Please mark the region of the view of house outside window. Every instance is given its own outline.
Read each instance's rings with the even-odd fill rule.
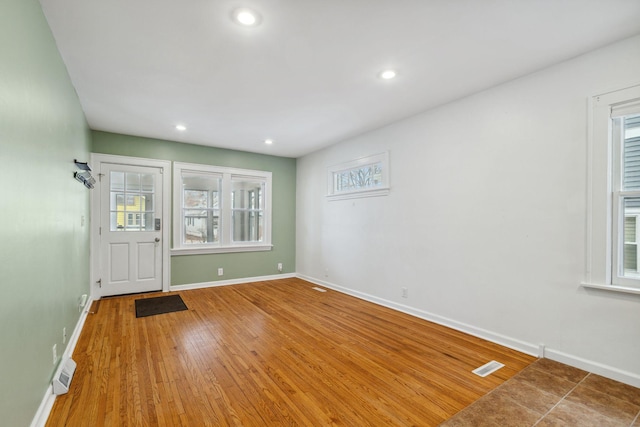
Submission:
[[[152,229],[154,222],[154,210],[153,206],[154,194],[154,178],[152,174],[136,173],[129,173],[112,171],[110,177],[111,188],[110,189],[110,231],[146,231]]]
[[[622,164],[620,178],[622,182],[620,194],[624,219],[622,261],[621,269],[623,276],[636,279],[640,278],[639,268],[640,264],[638,247],[640,227],[638,223],[640,215],[640,115],[632,115],[614,119],[614,128],[619,128],[622,147],[622,154],[621,158]]]
[[[174,244],[173,253],[177,255],[196,253],[206,253],[271,250],[270,190],[271,184],[271,172],[231,168],[174,162]]]

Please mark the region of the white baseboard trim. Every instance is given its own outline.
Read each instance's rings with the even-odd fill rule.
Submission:
[[[288,273],[286,274],[282,274],[265,276],[261,276],[244,278],[225,280],[179,285],[174,285],[170,286],[170,291],[177,291],[197,289],[212,287],[224,286],[248,283],[267,281],[297,277],[297,274],[293,273]]]
[[[42,401],[29,427],[44,427],[47,421],[56,398],[56,396],[53,392],[53,387],[50,383],[45,393]],[[60,360],[62,361],[69,357],[71,357],[76,346],[80,335],[93,301],[93,297],[89,297],[83,309],[73,332],[70,337],[68,344]],[[52,378],[54,378],[59,375],[59,371],[62,367],[63,363],[59,363]]]
[[[48,418],[52,408],[55,401],[56,395],[53,394],[53,388],[50,383],[45,393],[44,397],[30,425],[32,427],[44,427]]]
[[[530,355],[538,356],[538,346],[519,340],[476,327],[425,311],[374,296],[347,288],[328,282],[303,275],[298,275],[299,278],[367,301],[411,315],[426,320],[475,336]]]
[[[509,337],[434,314],[370,295],[315,278],[299,274],[296,277],[312,283],[380,305],[402,312],[478,337],[533,356],[541,357],[539,346],[534,344]],[[640,375],[562,352],[545,346],[543,351],[545,358],[563,363],[590,372],[636,387],[640,388]]]
[[[571,355],[555,350],[546,348],[545,351],[545,357],[549,359],[573,366],[577,368],[615,380],[635,387],[640,388],[640,375],[630,372],[622,370],[596,362]]]

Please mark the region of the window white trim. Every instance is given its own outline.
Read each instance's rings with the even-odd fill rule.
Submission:
[[[249,252],[270,251],[274,246],[270,244],[266,245],[248,245],[225,246],[218,245],[214,246],[209,246],[203,245],[191,248],[171,248],[171,256],[193,255],[200,254],[230,253]]]
[[[267,171],[261,171],[177,162],[173,162],[173,247],[171,251],[171,256],[201,254],[262,251],[268,251],[272,249],[271,238],[272,211],[271,207],[272,173]],[[220,217],[219,242],[195,244],[184,244],[183,195],[183,184],[182,179],[185,172],[209,174],[221,178],[220,202]],[[262,241],[234,242],[232,238],[231,221],[232,208],[231,203],[231,195],[232,181],[239,178],[259,181],[264,183],[264,200]]]
[[[628,107],[640,101],[640,85],[627,88],[595,96],[589,99],[589,121],[587,155],[588,174],[587,179],[587,228],[585,278],[581,284],[586,287],[618,291],[635,293],[640,283],[632,285],[627,281],[622,282],[613,274],[617,267],[615,256],[618,229],[623,224],[618,224],[617,213],[617,198],[614,193],[616,174],[619,167],[613,163],[616,156],[612,135],[612,112],[627,111]]]
[[[382,196],[388,195],[390,190],[389,183],[389,152],[382,153],[361,158],[329,167],[327,175],[327,198],[330,200],[339,200],[356,198]],[[381,172],[379,179],[376,184],[359,188],[349,189],[340,189],[336,184],[339,175],[344,173],[362,170],[379,164]]]

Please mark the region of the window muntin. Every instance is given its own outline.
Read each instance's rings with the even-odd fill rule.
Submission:
[[[328,197],[331,199],[338,199],[385,195],[389,193],[389,171],[388,152],[379,154],[332,166],[328,170]]]
[[[155,187],[153,174],[134,173],[115,171],[110,171],[110,231],[148,231],[153,230],[154,218],[155,214],[154,209],[154,195]]]
[[[183,222],[182,245],[214,243],[219,242],[220,210],[219,194],[221,187],[221,175],[217,174],[196,173],[187,171],[182,173],[182,206]]]
[[[270,233],[270,206],[271,172],[218,167],[174,162],[174,254],[180,254],[266,250],[271,250]]]
[[[614,217],[612,233],[614,237],[612,271],[612,284],[626,286],[640,286],[640,263],[638,257],[638,219],[640,215],[640,114],[630,114],[617,116],[613,112],[611,131],[614,156],[613,179],[613,209]]]
[[[633,238],[632,233],[638,228],[633,197],[640,197],[640,190],[636,189],[630,176],[624,177],[625,169],[628,175],[632,170],[631,161],[624,162],[625,147],[624,140],[637,135],[638,130],[624,129],[623,122],[618,118],[640,116],[640,84],[622,89],[594,96],[589,100],[590,104],[589,129],[587,151],[588,172],[587,179],[587,227],[585,275],[581,285],[585,287],[640,294],[640,280],[632,277],[632,270],[637,268],[638,261],[634,261],[634,250],[637,255],[637,246],[638,238]],[[631,148],[627,147],[627,156],[631,155]]]
[[[245,178],[237,177],[232,179],[231,200],[232,242],[263,242],[264,216],[264,203],[263,199],[264,191],[264,182]]]
[[[382,162],[376,162],[378,163],[352,168],[347,170],[335,172],[333,176],[334,185],[333,186],[334,193],[363,190],[382,186]]]

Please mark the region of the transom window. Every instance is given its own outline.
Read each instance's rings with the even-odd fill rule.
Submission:
[[[174,254],[251,251],[271,250],[270,196],[271,186],[271,172],[228,168],[174,162]]]
[[[328,197],[331,199],[338,199],[362,197],[385,195],[389,193],[389,179],[388,152],[374,155],[332,166],[328,170]]]

